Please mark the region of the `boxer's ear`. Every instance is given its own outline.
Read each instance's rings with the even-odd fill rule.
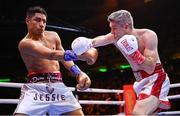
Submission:
[[[29,21],[29,18],[27,18],[25,19],[26,25]]]

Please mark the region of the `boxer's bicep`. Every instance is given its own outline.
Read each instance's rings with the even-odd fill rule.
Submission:
[[[146,58],[150,58],[152,61],[156,63],[157,57],[158,56],[157,49],[157,44],[158,44],[157,40],[157,36],[155,35],[152,35],[148,36],[148,37],[145,42],[145,46],[144,55]]]
[[[141,66],[142,69],[146,70],[146,72],[151,73],[153,72],[158,58],[157,45],[157,38],[152,36],[148,38],[147,39],[145,42],[145,48],[143,54],[145,57],[145,61]]]

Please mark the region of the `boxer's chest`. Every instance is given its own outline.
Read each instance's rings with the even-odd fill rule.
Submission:
[[[42,42],[41,40],[42,45],[52,50],[55,50],[56,48],[56,44],[54,40],[53,42],[53,38],[48,38],[44,39]]]

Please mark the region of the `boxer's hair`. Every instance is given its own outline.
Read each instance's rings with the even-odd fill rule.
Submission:
[[[47,13],[46,12],[42,7],[38,6],[33,6],[35,7],[31,7],[27,9],[26,14],[26,18],[30,18],[36,14],[34,13],[39,13],[44,14],[47,18]]]
[[[115,21],[116,22],[121,26],[125,25],[123,24],[128,24],[130,28],[133,28],[133,19],[130,12],[126,10],[119,10],[115,12],[114,12],[109,15],[107,20],[110,22],[111,21]]]

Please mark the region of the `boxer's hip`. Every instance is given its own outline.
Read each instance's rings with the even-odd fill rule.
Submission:
[[[149,74],[143,70],[135,71],[133,72],[136,79],[137,82],[138,80],[138,82],[145,78],[149,77],[153,75],[160,74],[158,75],[165,74],[164,70],[161,64],[159,63],[157,63],[155,69],[153,73]]]

